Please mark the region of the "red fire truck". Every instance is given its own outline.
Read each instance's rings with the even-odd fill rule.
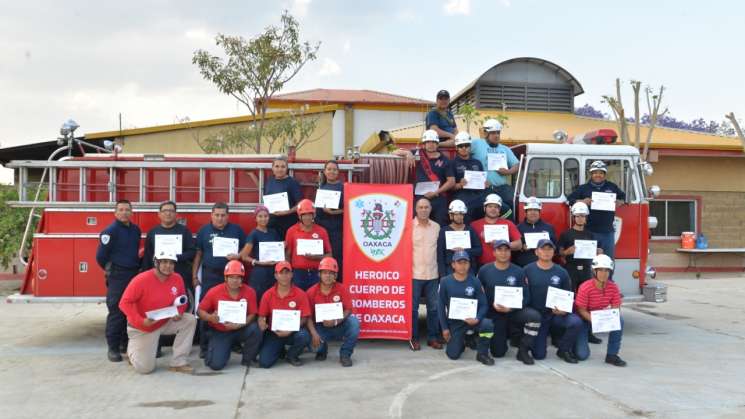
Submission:
[[[103,273],[94,260],[100,231],[113,221],[113,203],[122,198],[133,202],[133,220],[145,233],[158,223],[157,209],[160,202],[173,199],[179,206],[179,221],[194,233],[210,220],[209,213],[213,202],[222,201],[230,205],[231,222],[239,224],[246,232],[251,231],[255,225],[253,210],[261,200],[264,180],[271,174],[271,155],[140,155],[93,153],[54,160],[55,156],[72,147],[72,142],[56,151],[48,160],[10,162],[7,167],[17,170],[19,201],[11,202],[12,206],[31,208],[29,218],[39,217],[30,254],[21,253],[21,260],[28,266],[20,293],[8,297],[8,302],[101,302],[105,293]],[[640,161],[638,149],[628,146],[601,144],[541,144],[521,144],[512,148],[520,160],[520,170],[514,178],[518,220],[524,219],[523,203],[530,196],[536,196],[544,202],[542,219],[554,225],[558,235],[569,227],[570,218],[566,198],[576,187],[588,180],[587,170],[592,161],[603,159],[609,166],[608,178],[626,191],[627,200],[616,212],[616,270],[614,277],[626,299],[639,299],[647,277],[655,275],[647,265],[649,229],[657,222],[650,216],[644,177],[651,172],[650,164]],[[351,155],[349,160],[340,160],[341,177],[345,182],[390,183],[408,182],[411,176],[403,158],[387,155]],[[304,196],[313,199],[323,161],[298,159],[289,162],[290,173],[302,184]],[[43,171],[40,181],[32,182],[29,176],[32,170]]]

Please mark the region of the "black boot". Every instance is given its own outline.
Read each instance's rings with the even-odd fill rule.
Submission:
[[[602,339],[598,338],[598,337],[591,333],[589,333],[588,336],[588,342],[594,344],[600,344],[602,343]]]
[[[516,358],[521,361],[526,365],[532,365],[534,364],[534,360],[529,351],[527,348],[520,348],[517,354]]]

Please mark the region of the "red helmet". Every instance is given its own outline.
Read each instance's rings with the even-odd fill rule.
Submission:
[[[238,276],[244,277],[245,273],[245,268],[242,262],[238,260],[230,260],[226,265],[224,271],[224,276],[236,275],[240,275]]]
[[[297,208],[297,212],[298,216],[309,213],[315,213],[315,210],[314,205],[312,201],[308,199],[302,199],[298,204]]]
[[[327,270],[332,271],[338,273],[338,265],[336,260],[332,257],[325,257],[320,261],[318,270],[320,271],[323,270]]]

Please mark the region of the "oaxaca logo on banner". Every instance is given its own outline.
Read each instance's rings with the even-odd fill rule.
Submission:
[[[409,340],[411,332],[411,291],[412,257],[411,229],[413,189],[411,185],[348,184],[344,185],[345,206],[344,235],[344,282],[352,298],[353,312],[359,319],[361,324],[360,337]]]

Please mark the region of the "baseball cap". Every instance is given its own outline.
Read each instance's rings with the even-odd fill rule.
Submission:
[[[275,266],[275,273],[279,273],[280,272],[284,269],[287,269],[292,270],[292,268],[291,264],[287,261],[279,261]]]
[[[501,240],[495,240],[492,245],[493,245],[493,248],[496,249],[501,246],[505,246],[509,247],[510,245],[510,244],[507,240],[503,240],[499,239]]]
[[[438,99],[443,97],[450,98],[450,95],[448,91],[444,89],[443,89],[439,91],[438,90],[437,97]]]
[[[541,248],[547,245],[553,247],[551,248],[556,249],[556,247],[554,243],[549,239],[540,239],[537,244],[537,248]]]
[[[470,260],[470,258],[469,254],[465,251],[460,250],[462,251],[456,251],[453,256],[452,259],[453,261],[466,260]]]

